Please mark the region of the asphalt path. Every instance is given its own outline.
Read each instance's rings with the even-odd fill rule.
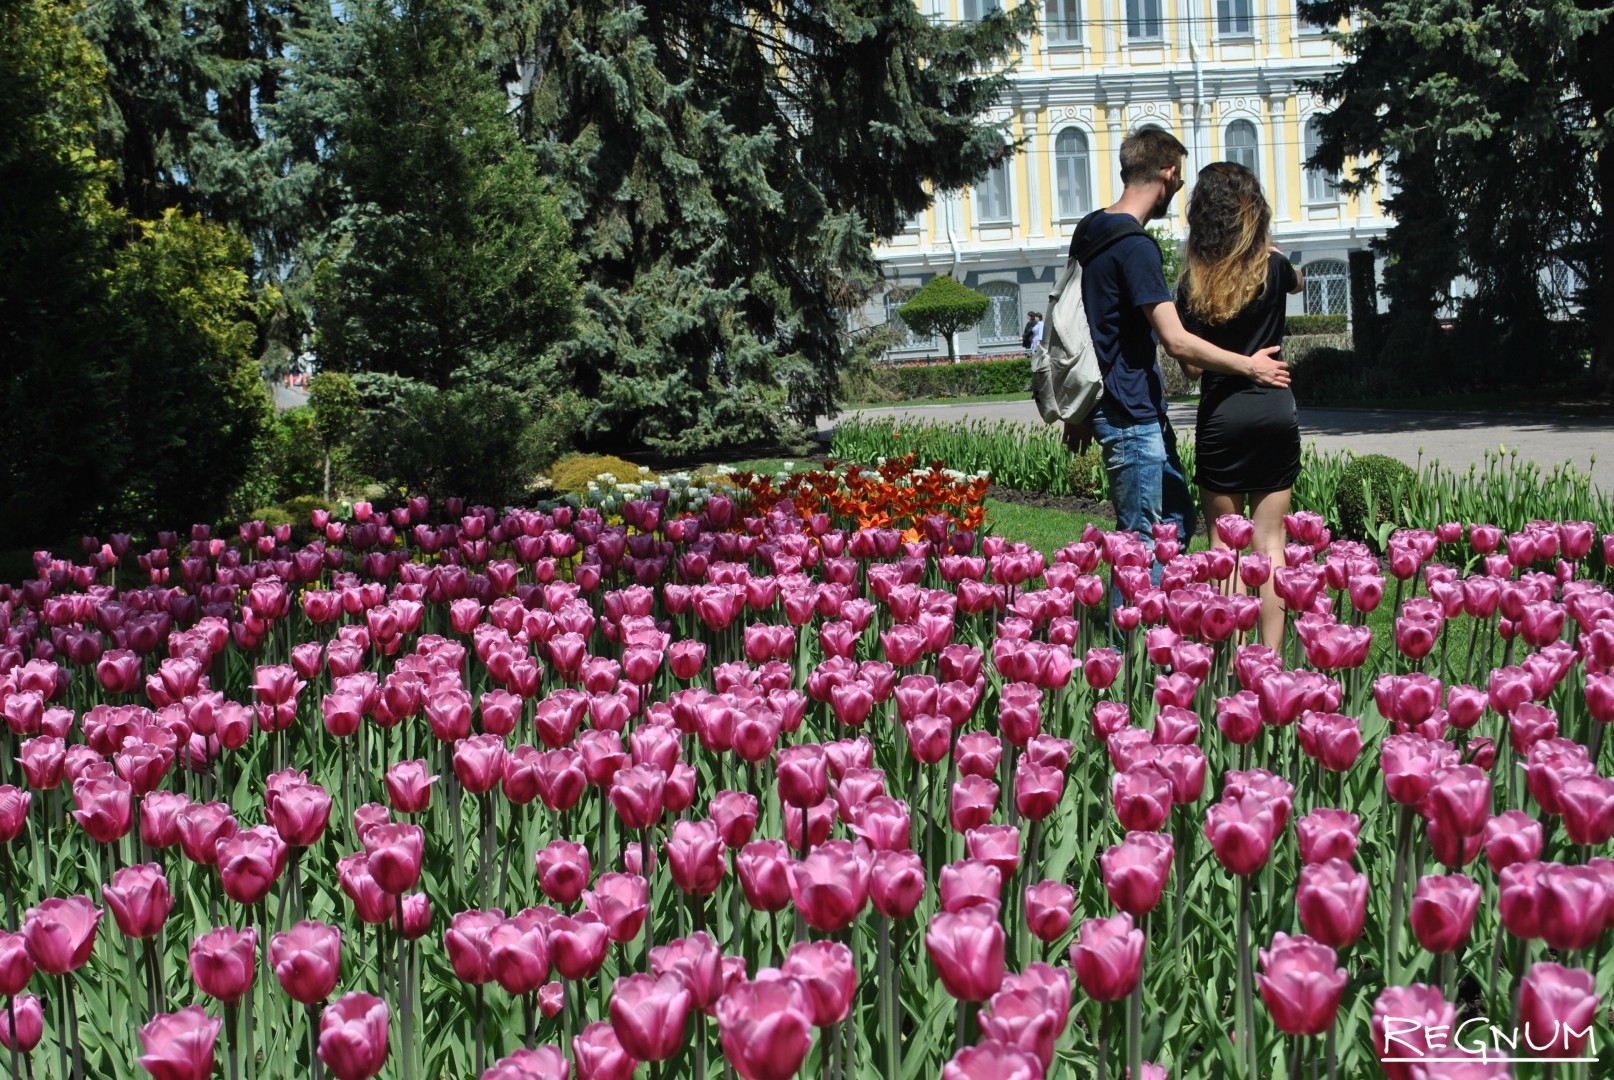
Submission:
[[[1516,453],[1545,467],[1567,461],[1590,473],[1604,491],[1614,490],[1614,418],[1557,417],[1550,414],[1452,412],[1301,407],[1299,414],[1303,441],[1325,451],[1349,450],[1359,454],[1383,453],[1412,464],[1433,459],[1460,472],[1474,462],[1482,466],[1486,453]],[[841,414],[840,419],[856,416],[905,416],[940,422],[999,419],[1041,426],[1034,402],[1027,400],[920,406],[898,406],[852,410]],[[1172,425],[1180,432],[1193,433],[1196,404],[1168,405]],[[826,436],[835,423],[821,419],[821,434]]]

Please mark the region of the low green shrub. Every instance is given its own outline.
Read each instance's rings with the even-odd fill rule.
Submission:
[[[1347,317],[1342,313],[1329,315],[1290,315],[1285,320],[1285,336],[1315,335],[1322,334],[1338,335],[1347,333]]]
[[[1353,458],[1341,473],[1335,497],[1337,518],[1341,531],[1348,537],[1378,545],[1378,528],[1382,523],[1404,521],[1419,487],[1418,473],[1400,460],[1381,454],[1370,454]]]
[[[642,477],[653,481],[657,478],[652,474],[642,474],[639,467],[617,456],[593,455],[573,455],[561,459],[552,466],[549,477],[554,490],[563,494],[584,492],[601,474],[611,474],[618,482],[639,481]]]
[[[837,425],[832,439],[831,456],[839,460],[866,464],[911,453],[921,462],[940,461],[947,467],[965,472],[987,471],[993,483],[1007,488],[1059,496],[1078,495],[1102,498],[1104,473],[1095,447],[1074,458],[1064,445],[1057,428],[1027,425],[1003,420],[982,420],[948,423],[887,417],[852,418]]]
[[[897,401],[929,398],[966,397],[1019,393],[1030,394],[1030,359],[1023,355],[994,360],[914,365],[873,365],[858,381],[858,385],[873,388],[876,395],[849,399],[863,401]]]

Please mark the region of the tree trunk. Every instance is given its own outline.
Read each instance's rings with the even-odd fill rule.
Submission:
[[[332,456],[330,447],[328,445],[325,450],[324,461],[323,498],[328,504],[331,499],[331,462]]]
[[[955,363],[957,362],[957,357],[955,343],[955,333],[949,332],[945,335],[947,343],[949,360]]]

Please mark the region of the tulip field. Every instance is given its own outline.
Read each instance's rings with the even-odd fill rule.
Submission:
[[[0,1061],[21,1077],[283,1078],[901,1078],[1593,1078],[1614,1076],[1608,1009],[1614,974],[1614,771],[1604,725],[1614,721],[1614,522],[1538,521],[1512,534],[1478,521],[1395,530],[1383,555],[1331,535],[1317,514],[1292,514],[1282,565],[1250,549],[1249,521],[1214,521],[1221,546],[1190,552],[1185,538],[1087,530],[1051,557],[990,535],[984,481],[907,461],[766,480],[739,475],[727,494],[504,510],[422,499],[285,525],[89,538],[75,556],[38,552],[34,578],[0,587],[0,881]],[[1254,643],[1259,587],[1270,578],[1288,619],[1279,647]]]

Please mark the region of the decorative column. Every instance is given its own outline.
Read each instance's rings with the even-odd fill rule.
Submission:
[[[1280,222],[1291,221],[1289,198],[1291,175],[1290,162],[1303,159],[1303,155],[1298,149],[1292,157],[1288,143],[1286,115],[1288,96],[1281,93],[1272,93],[1267,98],[1268,120],[1268,137],[1265,142],[1268,156],[1268,175],[1273,178],[1271,186],[1274,199],[1274,220]]]
[[[1030,237],[1039,239],[1045,235],[1044,223],[1046,215],[1041,191],[1041,182],[1045,169],[1039,160],[1040,144],[1039,114],[1036,110],[1026,109],[1021,113],[1021,119],[1024,142],[1023,152],[1026,171],[1026,212],[1030,222]]]

